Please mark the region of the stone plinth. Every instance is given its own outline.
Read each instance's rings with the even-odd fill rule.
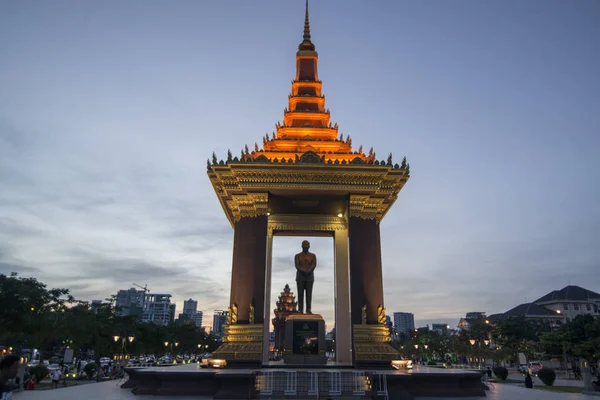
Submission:
[[[328,362],[325,353],[325,323],[322,316],[318,314],[295,314],[288,317],[285,327],[286,331],[284,355],[284,363],[302,366],[311,366],[324,365]]]

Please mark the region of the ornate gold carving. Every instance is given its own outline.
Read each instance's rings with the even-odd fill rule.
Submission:
[[[268,192],[274,190],[283,191],[310,190],[317,193],[321,191],[329,193],[351,194],[351,204],[350,215],[362,218],[381,220],[395,201],[399,192],[409,178],[405,170],[386,166],[345,164],[341,165],[301,163],[271,163],[267,164],[252,162],[237,164],[213,165],[207,173],[231,224],[243,217],[251,217],[267,214]]]
[[[367,323],[367,314],[366,309],[367,311],[367,307],[368,306],[364,305],[361,310],[361,320],[363,325]]]
[[[225,335],[223,339],[223,343],[213,354],[213,358],[224,359],[228,361],[237,360],[253,360],[258,361],[262,360],[262,345],[264,329],[263,324],[239,324],[233,325],[227,324],[225,327]]]
[[[386,314],[386,309],[381,305],[380,304],[377,310],[378,312],[378,323],[381,324],[385,325],[386,323],[386,317],[385,312]]]
[[[381,197],[372,197],[368,195],[350,195],[350,215],[353,217],[358,217],[364,219],[375,219],[380,222],[389,206],[389,205],[385,203],[385,198]]]
[[[232,306],[228,308],[228,315],[227,324],[229,325],[236,324],[238,321],[238,309],[236,304],[232,304]]]
[[[249,322],[250,324],[254,324],[255,316],[255,311],[254,307],[252,303],[250,303],[249,308]]]
[[[286,215],[280,214],[278,215],[270,215],[268,222],[268,227],[269,231],[324,231],[329,232],[348,229],[347,227],[345,219],[335,216],[319,215]]]
[[[242,218],[247,217],[254,217],[262,215],[267,215],[268,207],[268,193],[251,193],[247,194],[233,195],[231,199],[226,202],[232,212],[235,220],[237,221]]]
[[[355,361],[389,361],[398,359],[400,355],[390,344],[391,340],[389,334],[389,329],[384,325],[378,324],[374,325],[360,324],[355,324],[353,327],[353,337]]]

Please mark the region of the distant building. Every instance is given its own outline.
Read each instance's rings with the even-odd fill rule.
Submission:
[[[144,298],[145,290],[138,290],[134,288],[131,288],[127,290],[120,290],[117,292],[116,301],[117,315],[122,316],[132,315],[136,315],[141,316],[143,311],[144,305]]]
[[[203,312],[201,311],[197,311],[193,317],[194,318],[192,318],[194,322],[196,327],[200,328],[202,327],[203,317]]]
[[[175,318],[176,312],[176,305],[175,303],[171,303],[169,306],[169,313],[170,311],[169,319],[169,323],[173,323]]]
[[[175,304],[171,304],[171,294],[152,294],[148,293],[144,295],[142,319],[143,322],[147,322],[154,323],[158,325],[165,325],[165,326],[174,321],[175,309]]]
[[[183,312],[183,314],[194,315],[196,314],[197,310],[197,306],[198,302],[190,298],[189,300],[184,301]]]
[[[530,319],[541,319],[554,323],[568,322],[579,315],[588,315],[600,316],[600,294],[578,286],[570,285],[558,290],[552,291],[531,303],[523,303],[503,313],[490,315],[488,319],[492,323],[515,316],[521,316]]]
[[[213,316],[213,324],[212,333],[214,337],[223,338],[224,334],[224,330],[228,315],[228,311],[219,310],[215,310]]]
[[[414,313],[402,312],[394,312],[393,314],[394,326],[395,330],[398,334],[413,331],[415,328],[414,317]]]
[[[437,323],[433,323],[431,329],[433,331],[437,332],[441,334],[447,334],[449,327],[449,325],[445,324]]]
[[[546,308],[557,314],[563,315],[568,321],[579,315],[583,315],[588,314],[596,316],[600,315],[600,294],[578,286],[570,285],[559,290],[555,290],[545,295],[533,302],[535,304]]]
[[[97,313],[99,308],[102,307],[103,303],[101,300],[92,300],[90,306],[90,308],[93,313]]]

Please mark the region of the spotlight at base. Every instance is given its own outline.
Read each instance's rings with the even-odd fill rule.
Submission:
[[[338,216],[340,218],[344,217],[343,216],[343,214],[342,213],[338,213],[337,217]]]

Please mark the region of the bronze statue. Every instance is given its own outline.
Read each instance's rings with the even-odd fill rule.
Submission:
[[[307,240],[302,241],[302,252],[297,254],[295,257],[295,266],[297,270],[296,279],[297,284],[298,308],[299,313],[303,313],[304,307],[304,293],[306,290],[306,310],[309,315],[311,313],[312,290],[314,282],[314,270],[317,264],[316,257],[314,254],[309,252],[310,244]]]

